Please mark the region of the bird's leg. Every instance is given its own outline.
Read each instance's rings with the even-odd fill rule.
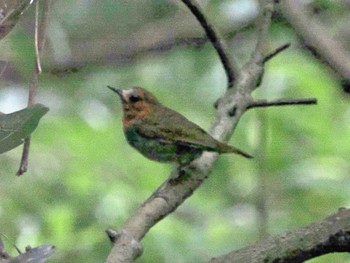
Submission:
[[[187,180],[190,176],[190,171],[193,170],[193,167],[188,163],[184,164],[179,164],[177,167],[177,173],[174,173],[169,180],[169,183],[172,184],[178,184],[182,182],[183,181]]]
[[[180,165],[179,163],[176,170],[173,170],[170,176],[154,193],[147,199],[145,203],[146,203],[151,199],[157,198],[161,198],[165,200],[167,203],[169,202],[168,197],[165,196],[161,194],[159,194],[160,190],[166,185],[168,184],[172,185],[176,185],[189,178],[189,170],[192,169],[190,165],[186,164]]]

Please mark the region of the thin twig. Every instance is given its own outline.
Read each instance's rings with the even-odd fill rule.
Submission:
[[[15,10],[14,9],[10,9],[12,10],[8,10],[10,11],[8,12],[7,13],[2,19],[0,22],[0,26],[13,14]]]
[[[285,50],[290,47],[290,45],[292,44],[288,43],[286,44],[285,44],[281,46],[271,53],[265,56],[263,60],[263,63],[266,63],[267,62],[276,56],[281,52]]]
[[[11,258],[10,257],[8,253],[7,253],[5,249],[4,244],[1,239],[0,237],[0,259],[2,259],[2,260],[7,259]],[[0,261],[1,263],[2,261],[0,260]]]
[[[35,96],[37,91],[38,85],[38,75],[42,72],[41,68],[40,55],[45,43],[45,35],[46,27],[48,19],[48,14],[50,2],[49,0],[44,1],[36,1],[36,12],[35,17],[36,15],[35,26],[35,43],[36,59],[29,86],[28,102],[28,106],[34,105],[35,101]],[[23,150],[21,160],[20,166],[16,174],[19,176],[26,172],[27,170],[30,145],[30,136],[27,136],[24,140]],[[43,2],[43,9],[41,17],[39,14],[39,4]]]
[[[309,16],[306,11],[305,3],[300,0],[286,0],[281,2],[283,12],[294,28],[305,40],[309,46],[312,46],[323,61],[327,61],[327,63],[331,68],[345,79],[350,80],[350,57],[349,53],[339,41],[332,37],[329,29],[323,26],[314,19]]]
[[[41,57],[42,51],[45,45],[46,39],[45,37],[46,33],[46,29],[48,24],[49,14],[49,9],[51,0],[45,0],[43,5],[41,18],[36,20],[37,21],[36,26],[39,29],[34,32],[36,32],[35,37],[36,45],[35,43],[36,57],[36,67],[38,71],[39,75],[42,71],[41,66]],[[36,10],[38,10],[38,15],[39,13],[39,6],[37,3]]]
[[[280,99],[273,101],[261,100],[257,100],[251,103],[247,108],[248,109],[260,107],[282,106],[301,105],[312,105],[317,104],[317,99],[315,98],[304,98],[298,99],[288,98],[286,99]]]
[[[116,41],[117,36],[109,34],[101,39],[94,39],[91,41],[87,41],[82,45],[72,39],[71,45],[71,49],[75,56],[74,61],[68,60],[58,66],[54,61],[46,61],[45,68],[49,71],[65,71],[66,69],[73,68],[91,63],[105,64],[123,65],[132,63],[136,60],[149,55],[150,51],[159,55],[163,52],[184,46],[199,48],[210,41],[204,32],[197,32],[203,28],[193,28],[193,22],[198,23],[197,19],[189,19],[188,16],[182,16],[179,18],[169,18],[161,23],[152,24],[153,31],[149,27],[145,27],[131,35],[126,39],[119,39]],[[245,32],[252,31],[253,17],[243,25],[233,24],[229,27],[225,26],[225,31],[221,31],[221,35],[227,36],[227,42],[231,41],[237,32]],[[168,30],[172,30],[173,36],[169,37]],[[174,25],[174,21],[181,21],[178,26]],[[95,46],[103,46],[103,49],[96,49]],[[186,27],[178,27],[182,24],[186,24]],[[89,51],[94,50],[94,52]]]
[[[6,235],[2,233],[0,233],[0,235],[1,235],[6,238],[9,243],[15,248],[18,253],[18,254],[22,254],[21,250],[17,247],[13,241]],[[1,238],[0,240],[1,242]]]
[[[198,4],[193,0],[182,0],[185,5],[189,8],[192,13],[197,19],[205,31],[207,36],[216,50],[219,56],[225,70],[228,80],[228,88],[232,88],[236,77],[234,63],[232,58],[227,50],[226,46],[223,39],[216,30],[210,23],[208,19],[203,12]]]
[[[5,2],[5,6],[2,6],[3,10],[2,10],[5,15],[1,18],[0,25],[0,39],[4,38],[12,29],[16,24],[18,22],[19,18],[26,10],[31,4],[34,0],[25,0],[17,1],[11,0],[13,1],[1,1],[1,3]],[[10,2],[7,5],[6,2]],[[11,8],[9,9],[7,11],[7,8]]]
[[[41,40],[39,34],[41,35],[42,32],[39,33],[39,1],[37,1],[36,4],[35,23],[35,40],[34,38],[35,44],[35,48],[36,62],[36,66],[37,74],[41,74],[42,70],[41,65],[40,52],[39,48],[40,50]],[[28,104],[28,105],[33,102],[31,101],[29,101]],[[36,90],[36,87],[35,88]]]

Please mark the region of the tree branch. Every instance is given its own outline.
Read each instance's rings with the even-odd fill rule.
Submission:
[[[203,182],[208,176],[214,163],[218,157],[217,153],[204,152],[201,157],[190,164],[190,166],[185,168],[185,176],[180,176],[177,169],[173,170],[168,180],[162,184],[154,194],[136,210],[134,214],[128,219],[117,234],[113,234],[113,239],[116,237],[111,251],[106,261],[107,263],[124,262],[132,262],[141,254],[142,250],[140,242],[147,232],[158,222],[172,212],[190,196]],[[214,138],[224,141],[228,140],[246,108],[251,103],[251,97],[250,93],[256,88],[256,84],[263,71],[263,50],[265,47],[266,37],[270,23],[273,6],[273,0],[265,0],[261,7],[261,12],[262,22],[267,24],[259,24],[262,29],[259,32],[257,50],[252,58],[243,68],[239,73],[235,82],[236,88],[228,89],[218,105],[216,117],[209,132]],[[232,117],[228,114],[234,104],[237,108],[237,113]]]
[[[305,39],[308,44],[312,46],[321,57],[331,68],[346,80],[350,81],[350,55],[339,42],[338,42],[329,34],[329,30],[323,27],[313,19],[311,19],[305,12],[305,7],[301,0],[287,0],[283,1],[283,12],[297,32]]]
[[[32,3],[34,1],[30,0],[24,0],[22,1],[1,1],[0,4],[0,39],[4,38],[12,29],[16,24],[21,16]]]
[[[71,40],[70,46],[73,60],[68,60],[57,64],[56,60],[45,60],[45,69],[54,74],[64,75],[71,68],[76,68],[91,63],[111,64],[110,63],[122,65],[133,62],[140,59],[151,52],[158,54],[175,48],[184,47],[190,47],[199,48],[208,42],[207,36],[201,32],[192,24],[194,19],[188,19],[188,16],[176,16],[176,18],[166,20],[156,24],[152,24],[151,31],[149,25],[145,28],[143,28],[124,39],[111,33],[102,37],[102,39],[94,39],[83,43]],[[232,39],[236,32],[242,32],[251,30],[254,18],[243,24],[230,24],[230,27],[224,25],[223,35],[228,36],[227,41]],[[169,29],[174,33],[171,37],[168,33]],[[95,46],[103,46],[103,49],[96,49]],[[179,27],[177,24],[185,24],[186,26]]]
[[[228,51],[224,42],[223,38],[219,36],[219,34],[215,28],[211,25],[208,19],[203,12],[200,7],[195,0],[182,0],[183,3],[189,8],[192,13],[197,19],[205,31],[208,38],[211,42],[213,46],[216,50],[219,56],[225,70],[228,80],[228,88],[232,88],[234,84],[235,78],[235,70],[233,60],[230,55]]]
[[[285,44],[277,48],[276,50],[264,57],[263,62],[264,63],[268,62],[270,60],[285,50],[290,47],[290,43],[286,43],[288,44]]]
[[[300,263],[312,258],[322,255],[334,252],[350,252],[350,209],[339,209],[338,213],[332,215],[320,222],[311,224],[305,227],[274,237],[269,238],[252,245],[210,260],[210,263],[232,262],[239,263],[245,263],[249,262],[260,263],[270,263],[274,262],[285,263]]]
[[[35,101],[35,96],[37,91],[38,83],[38,77],[42,70],[41,69],[40,55],[45,43],[45,37],[46,25],[47,25],[50,0],[44,0],[46,1],[37,1],[36,4],[35,27],[35,43],[36,59],[29,86],[28,102],[28,106],[34,105]],[[16,174],[19,176],[27,171],[29,154],[30,144],[31,137],[29,136],[24,139],[24,142],[20,166]],[[40,17],[39,10],[39,6],[41,2],[43,2],[43,11]]]
[[[266,47],[268,35],[268,31],[270,26],[273,9],[274,1],[270,1],[260,0],[260,5],[262,9],[262,14],[263,14],[258,21],[258,25],[257,29],[258,33],[258,37],[256,47],[252,57],[251,62],[254,62],[259,64],[264,63],[265,55],[264,57],[264,52]]]
[[[274,101],[260,100],[253,101],[247,108],[248,109],[260,107],[282,106],[299,105],[312,105],[317,104],[317,99],[315,98],[305,98],[297,99],[290,98],[286,99],[279,99]]]

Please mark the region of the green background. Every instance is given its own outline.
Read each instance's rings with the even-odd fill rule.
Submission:
[[[108,228],[117,229],[133,212],[169,175],[173,165],[157,163],[146,159],[128,145],[124,138],[121,122],[122,114],[120,101],[106,86],[125,87],[142,86],[154,93],[162,103],[181,113],[207,130],[215,116],[214,102],[225,93],[226,77],[216,54],[209,42],[200,47],[176,45],[168,50],[157,50],[150,52],[135,51],[132,47],[158,38],[175,39],[187,24],[175,18],[179,14],[194,22],[185,7],[174,1],[105,1],[54,1],[51,11],[47,45],[43,54],[43,67],[37,101],[49,107],[50,111],[42,119],[32,137],[29,171],[21,177],[15,177],[21,154],[21,146],[0,156],[0,232],[6,234],[21,250],[29,244],[33,247],[46,243],[54,244],[57,248],[50,262],[103,262],[109,253],[110,243],[104,231]],[[256,205],[262,187],[258,178],[263,177],[266,183],[266,199],[268,215],[268,233],[273,235],[296,229],[312,222],[321,220],[338,209],[350,206],[349,187],[350,120],[349,94],[344,93],[337,78],[326,65],[317,60],[299,44],[298,37],[284,18],[276,15],[271,26],[267,53],[289,41],[293,46],[266,64],[265,73],[261,87],[253,94],[255,98],[267,99],[317,97],[318,106],[277,107],[266,109],[254,109],[245,113],[229,143],[258,157],[251,161],[232,155],[221,155],[208,180],[175,212],[157,224],[143,240],[144,252],[138,262],[205,262],[211,258],[251,244],[259,238],[259,212]],[[34,63],[33,28],[35,7],[31,6],[11,33],[0,42],[1,60],[9,63],[0,80],[0,111],[8,113],[26,106],[27,88]],[[232,31],[237,24],[244,25],[256,14],[253,1],[212,1],[201,2],[206,13],[230,41],[229,46],[240,66],[245,63],[254,49],[256,34],[253,27],[246,27],[232,39]],[[329,26],[331,35],[341,32],[340,23],[347,13],[340,1],[314,1],[321,9],[320,19]],[[314,263],[331,262],[350,262],[350,257],[344,253],[322,257],[309,261]],[[203,37],[198,24],[192,36],[190,29],[179,35]],[[249,10],[237,20],[229,10],[244,10],[247,5]],[[6,240],[6,249],[13,255],[17,254]],[[261,147],[265,142],[267,147],[262,151]],[[267,136],[260,138],[264,130]],[[264,150],[266,156],[259,157]]]

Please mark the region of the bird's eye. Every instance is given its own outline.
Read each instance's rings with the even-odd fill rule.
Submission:
[[[141,100],[142,99],[138,96],[135,96],[133,95],[129,97],[129,101],[133,103],[135,103]]]

